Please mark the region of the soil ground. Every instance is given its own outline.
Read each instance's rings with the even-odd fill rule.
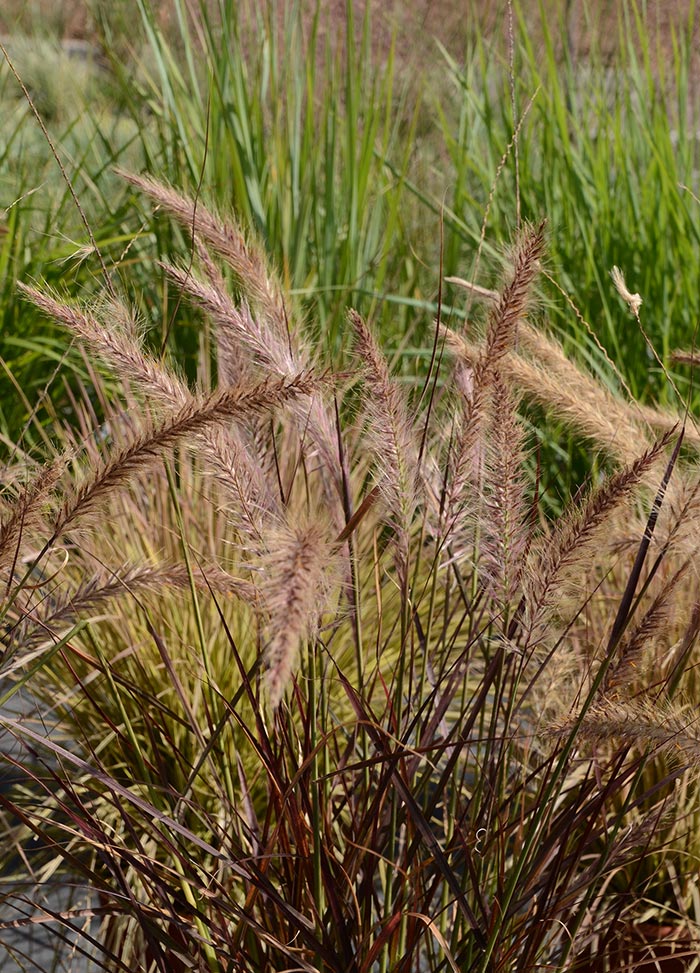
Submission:
[[[435,36],[450,50],[459,56],[466,35],[478,32],[492,40],[505,39],[507,31],[507,0],[414,0],[410,5],[404,0],[354,0],[357,21],[361,19],[367,3],[371,5],[376,43],[385,44],[396,27],[399,55],[404,59],[429,57]],[[607,57],[614,58],[618,35],[618,17],[623,6],[632,7],[617,0],[520,0],[529,31],[535,40],[541,35],[542,9],[549,23],[561,17],[567,25],[568,43],[574,57],[585,56],[592,44],[598,45]],[[2,0],[0,12],[0,34],[16,32],[58,34],[61,38],[92,40],[93,22],[90,12],[107,0]],[[637,4],[649,33],[657,59],[672,57],[672,32],[694,15],[695,50],[700,38],[700,0],[638,0]],[[346,0],[321,0],[322,15],[332,30],[344,23]],[[106,8],[110,17],[127,23],[133,0],[111,0]],[[174,0],[154,0],[165,26],[174,15]],[[195,17],[201,0],[183,0]],[[315,8],[316,0],[302,0],[310,14]]]

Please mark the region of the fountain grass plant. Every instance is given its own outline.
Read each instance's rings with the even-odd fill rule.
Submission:
[[[296,307],[260,249],[233,220],[148,177],[129,175],[131,184],[193,233],[192,255],[162,268],[183,298],[198,304],[215,336],[215,363],[203,356],[196,384],[144,347],[137,318],[113,293],[98,305],[70,303],[46,288],[23,286],[24,297],[80,341],[91,381],[74,402],[77,428],[54,416],[45,456],[16,454],[7,465],[0,528],[4,635],[2,704],[30,692],[24,716],[1,715],[16,784],[2,794],[4,898],[27,909],[26,927],[48,919],[93,969],[133,971],[301,971],[335,973],[573,969],[592,943],[604,943],[629,918],[679,916],[693,934],[698,890],[688,863],[698,864],[696,774],[700,744],[692,710],[699,613],[692,582],[698,511],[697,435],[692,421],[621,399],[566,359],[560,346],[534,323],[533,305],[546,251],[545,224],[523,225],[506,257],[499,290],[466,295],[482,337],[435,322],[433,358],[423,387],[411,394],[393,377],[372,327],[356,310],[347,315],[353,355],[329,362],[309,338]],[[519,395],[531,395],[605,454],[610,473],[589,484],[553,521],[542,516],[537,485],[524,472],[531,445],[519,413]],[[30,905],[55,881],[79,887],[80,898],[50,914]],[[121,396],[105,395],[98,365],[123,387]]]

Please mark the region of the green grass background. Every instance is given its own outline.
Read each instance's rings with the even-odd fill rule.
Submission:
[[[444,315],[464,313],[464,293],[440,284],[440,271],[492,284],[501,266],[502,248],[520,219],[549,219],[549,270],[599,338],[636,396],[664,402],[675,395],[611,284],[608,271],[617,263],[643,298],[643,324],[665,363],[674,347],[691,346],[698,318],[698,179],[697,98],[692,84],[693,4],[658,48],[647,6],[625,3],[596,31],[594,16],[578,24],[578,49],[573,49],[566,4],[522,7],[504,4],[486,32],[475,12],[451,30],[449,49],[431,37],[429,18],[410,57],[404,34],[353,5],[278,5],[260,10],[226,0],[192,5],[176,0],[155,9],[141,0],[131,7],[90,5],[88,53],[80,56],[57,43],[65,22],[41,20],[37,4],[12,23],[6,49],[42,116],[116,286],[137,306],[155,347],[167,346],[193,377],[196,358],[207,336],[196,313],[172,292],[153,261],[166,255],[186,256],[188,241],[146,201],[135,198],[114,172],[115,166],[149,171],[224,211],[232,209],[264,243],[316,339],[337,355],[346,343],[345,309],[351,304],[372,318],[407,382],[421,379],[431,352],[433,322],[441,292]],[[23,431],[28,406],[47,388],[56,409],[69,409],[65,385],[84,375],[84,363],[60,333],[17,297],[16,282],[36,280],[86,298],[102,289],[101,270],[63,176],[15,78],[5,63],[0,71],[0,204],[4,209],[0,241],[1,354],[0,429],[12,441]],[[545,284],[540,305],[542,318],[590,368],[614,386],[618,379],[559,289]],[[561,462],[575,448],[554,429],[552,462]],[[675,376],[682,395],[688,388],[688,376]]]

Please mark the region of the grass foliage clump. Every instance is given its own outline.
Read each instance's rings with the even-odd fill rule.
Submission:
[[[657,65],[633,3],[619,16],[621,74],[611,73],[594,43],[583,66],[542,15],[535,44],[518,4],[506,4],[506,61],[479,36],[469,37],[465,63],[441,49],[441,89],[399,72],[393,45],[377,60],[368,18],[357,24],[351,2],[336,35],[301,5],[137,2],[138,25],[120,23],[118,8],[94,4],[95,44],[80,64],[48,37],[40,46],[12,37],[0,78],[8,137],[0,150],[0,185],[8,195],[0,229],[0,433],[5,448],[0,506],[0,945],[15,969],[47,968],[28,948],[36,928],[49,928],[64,968],[149,973],[387,973],[611,970],[640,957],[639,928],[667,929],[695,956],[700,920],[700,738],[695,711],[700,613],[695,580],[700,524],[700,434],[692,413],[698,234],[692,192],[698,140],[677,138],[693,121],[689,45],[679,32],[671,65]]]
[[[115,294],[92,306],[68,302],[45,288],[23,287],[24,297],[80,341],[90,377],[73,401],[74,424],[53,420],[42,457],[16,450],[6,465],[0,536],[3,587],[2,727],[15,746],[6,754],[14,780],[1,794],[6,901],[24,910],[26,926],[46,917],[96,969],[137,971],[363,971],[569,969],[632,919],[680,917],[692,933],[697,889],[691,877],[698,860],[696,784],[700,738],[687,702],[696,694],[695,656],[700,617],[692,583],[698,503],[697,436],[691,422],[616,397],[566,358],[557,342],[530,322],[547,245],[545,223],[521,227],[508,254],[498,292],[468,286],[467,302],[485,301],[481,336],[435,322],[433,359],[423,387],[412,393],[392,375],[372,326],[354,309],[346,316],[353,349],[338,363],[317,354],[282,283],[236,223],[149,177],[127,178],[192,234],[191,256],[163,268],[184,299],[199,306],[215,335],[216,362],[202,358],[196,383],[144,346],[136,316]],[[555,519],[545,518],[528,467],[533,442],[518,409],[528,395],[604,453],[611,472],[590,483]],[[77,887],[74,903],[48,913],[32,903],[55,881]],[[6,704],[23,699],[24,710],[13,716]]]

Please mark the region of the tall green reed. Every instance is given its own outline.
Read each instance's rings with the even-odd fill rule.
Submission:
[[[514,70],[515,118],[509,68],[480,37],[476,39],[463,64],[444,50],[444,77],[453,95],[439,88],[434,98],[448,161],[440,175],[453,174],[445,214],[445,268],[464,277],[470,251],[481,239],[481,208],[489,206],[489,238],[507,239],[512,230],[516,169],[511,163],[499,174],[500,190],[491,198],[493,183],[506,145],[518,125],[518,187],[522,217],[532,220],[545,211],[555,231],[548,260],[563,290],[574,297],[584,320],[590,322],[637,397],[665,400],[671,392],[638,330],[626,323],[607,273],[617,264],[655,312],[647,318],[648,332],[667,365],[672,348],[690,340],[699,308],[691,280],[698,249],[696,176],[698,166],[697,101],[689,76],[692,54],[693,15],[679,27],[669,58],[652,49],[651,35],[636,3],[620,5],[615,59],[603,54],[597,32],[591,28],[589,49],[577,58],[566,42],[562,23],[547,17],[544,8],[528,22],[517,2]],[[605,383],[616,386],[616,379],[590,336],[570,320],[565,298],[553,294],[547,314],[571,352],[584,358]]]

